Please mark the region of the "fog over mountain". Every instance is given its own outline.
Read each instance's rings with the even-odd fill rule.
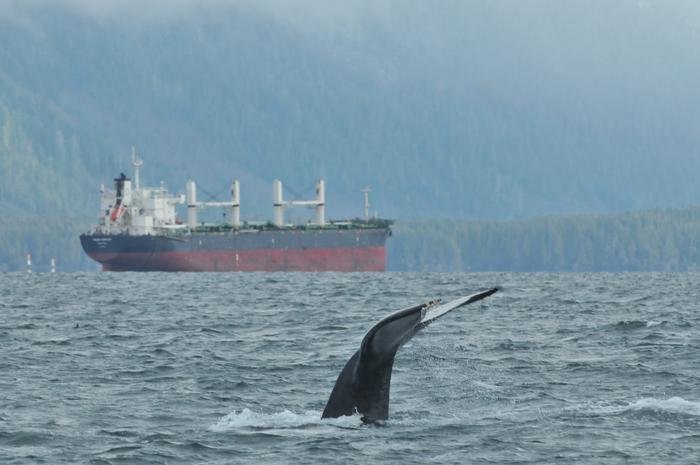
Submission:
[[[684,207],[700,203],[700,139],[700,3],[693,1],[388,1],[324,2],[143,0],[0,0],[0,205],[7,218],[34,215],[93,217],[98,206],[97,187],[129,167],[129,149],[134,144],[145,158],[144,177],[150,183],[166,182],[174,191],[183,191],[186,178],[193,177],[208,193],[224,195],[232,177],[241,179],[244,217],[270,218],[272,179],[284,180],[289,198],[306,192],[320,175],[327,179],[329,217],[361,215],[363,186],[373,187],[372,201],[379,214],[402,219],[462,218],[505,219],[555,213],[612,212],[659,207]]]

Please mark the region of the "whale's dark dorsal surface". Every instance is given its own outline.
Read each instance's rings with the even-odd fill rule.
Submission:
[[[363,338],[360,348],[345,365],[338,378],[323,413],[322,418],[332,418],[359,413],[363,415],[363,421],[386,420],[389,412],[390,384],[393,365],[396,351],[418,331],[439,317],[455,309],[482,299],[496,293],[497,287],[486,291],[458,299],[444,304],[438,301],[428,303],[398,311],[379,322]]]

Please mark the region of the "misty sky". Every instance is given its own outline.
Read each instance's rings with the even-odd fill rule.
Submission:
[[[436,85],[450,85],[457,89],[464,73],[486,76],[482,85],[488,88],[490,76],[503,89],[500,81],[516,70],[513,84],[526,83],[531,87],[547,86],[547,91],[555,96],[578,90],[608,93],[612,88],[623,92],[648,91],[655,85],[687,85],[699,75],[697,44],[700,40],[700,2],[689,0],[577,0],[563,1],[559,0],[399,1],[223,0],[0,0],[0,11],[7,16],[16,16],[30,23],[32,15],[48,8],[66,8],[100,21],[132,22],[137,27],[145,21],[191,22],[200,17],[240,8],[254,9],[317,40],[332,53],[344,48],[367,54],[375,53],[385,69],[379,72],[391,73],[394,63],[402,72],[413,71],[411,64],[430,71]],[[670,82],[647,82],[655,76],[645,76],[645,71],[650,68]],[[576,89],[566,89],[567,84],[584,79],[593,86],[582,83]],[[391,43],[372,43],[377,39]]]

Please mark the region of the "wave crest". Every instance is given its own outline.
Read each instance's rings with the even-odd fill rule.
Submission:
[[[600,415],[606,416],[611,415],[620,415],[630,413],[671,415],[700,416],[700,402],[689,401],[679,397],[673,397],[666,399],[646,398],[642,398],[634,402],[623,404],[606,404],[590,405],[580,412],[585,414]]]
[[[627,409],[634,411],[650,411],[672,413],[685,415],[700,416],[700,402],[695,402],[686,400],[680,397],[671,397],[671,398],[663,400],[652,398],[643,398],[629,405]]]

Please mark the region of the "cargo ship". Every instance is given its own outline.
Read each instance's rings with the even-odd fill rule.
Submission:
[[[365,192],[365,218],[342,221],[325,221],[325,183],[320,179],[316,184],[316,197],[311,200],[284,200],[282,183],[278,180],[273,181],[273,221],[261,223],[240,221],[240,183],[236,180],[232,181],[230,201],[198,202],[196,182],[187,181],[186,195],[171,195],[165,187],[141,187],[140,168],[143,162],[134,156],[132,160],[134,170],[133,180],[122,173],[114,181],[114,189],[100,188],[100,212],[98,222],[89,232],[80,236],[81,245],[88,256],[99,263],[104,271],[165,271],[224,272],[235,271],[378,272],[386,270],[386,241],[391,235],[391,220],[369,218],[369,203]],[[315,209],[315,220],[302,225],[285,223],[285,208],[304,206]],[[228,210],[228,222],[220,224],[198,222],[198,211],[207,207],[218,207]],[[177,217],[177,205],[186,204],[187,214],[186,223]]]

